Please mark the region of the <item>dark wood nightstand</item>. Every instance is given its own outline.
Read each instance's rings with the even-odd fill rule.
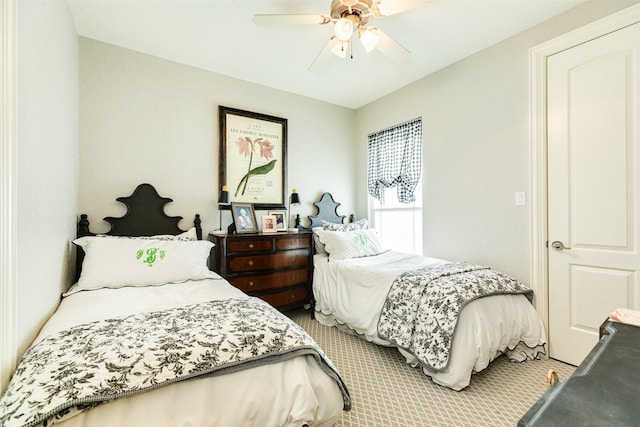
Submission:
[[[638,384],[640,384],[640,370],[637,365],[640,358],[640,328],[607,320],[600,326],[600,339],[590,353],[568,379],[552,385],[518,422],[519,427],[605,426],[638,426],[640,421],[640,408],[638,397]]]
[[[257,296],[280,310],[292,309],[307,304],[312,305],[313,250],[312,233],[308,232],[291,233],[287,232],[240,234],[236,235],[224,234],[209,234],[208,239],[214,243],[209,268],[228,280],[232,285],[252,296]]]

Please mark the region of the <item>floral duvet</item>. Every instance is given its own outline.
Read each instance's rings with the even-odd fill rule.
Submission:
[[[19,365],[0,403],[0,425],[7,427],[19,426],[48,425],[64,420],[93,407],[114,399],[197,377],[218,375],[265,364],[280,362],[304,354],[312,355],[324,371],[335,380],[342,392],[345,409],[349,409],[351,402],[347,388],[333,365],[311,338],[296,324],[259,299],[243,299],[217,300],[177,307],[166,310],[134,314],[117,318],[100,320],[72,327],[44,338],[28,350]]]
[[[493,295],[516,294],[525,294],[530,302],[533,297],[533,291],[514,279],[503,273],[485,267],[464,262],[438,264],[403,273],[392,284],[381,312],[378,324],[378,331],[380,338],[387,340],[414,355],[422,365],[435,371],[444,370],[448,366],[450,352],[459,315],[464,306],[479,298]]]

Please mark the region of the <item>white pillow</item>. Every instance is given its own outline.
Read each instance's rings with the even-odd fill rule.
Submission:
[[[174,239],[178,240],[193,241],[197,241],[198,239],[196,229],[195,227],[191,227],[190,229],[185,232],[182,233],[175,236],[174,235]]]
[[[321,242],[324,243],[326,252],[329,252],[329,260],[337,260],[355,258],[377,255],[386,251],[382,247],[375,229],[340,232],[323,230],[316,230]]]
[[[207,262],[213,243],[200,240],[194,241],[133,239],[114,239],[88,236],[73,241],[85,251],[81,274],[76,287],[77,289],[115,288],[127,286],[143,286],[220,277],[208,269]]]
[[[314,240],[316,249],[316,253],[321,254],[326,254],[327,252],[325,249],[324,245],[320,240],[317,233],[315,233],[316,230],[320,230],[339,231],[343,232],[366,229],[368,228],[368,220],[365,218],[359,220],[352,223],[343,224],[339,223],[332,223],[321,219],[322,227],[315,227],[311,229],[314,233]]]
[[[323,230],[323,227],[314,227],[312,228],[314,241],[315,249],[315,253],[320,254],[325,254],[328,252],[326,252],[324,244],[320,241],[317,231],[319,230]]]
[[[193,227],[188,230],[184,232],[177,235],[165,235],[143,236],[116,236],[105,234],[101,234],[95,235],[98,237],[118,239],[133,239],[156,240],[171,240],[192,241],[197,241],[197,233],[195,227]]]

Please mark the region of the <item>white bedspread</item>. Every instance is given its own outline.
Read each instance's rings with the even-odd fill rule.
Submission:
[[[524,295],[500,295],[481,298],[472,302],[463,309],[459,318],[448,367],[440,372],[434,372],[423,366],[423,371],[436,383],[459,391],[469,385],[472,373],[485,369],[492,360],[503,352],[513,360],[520,361],[535,357],[545,349],[546,337],[543,324],[538,314]],[[388,346],[393,344],[378,337],[378,320],[386,297],[394,279],[401,273],[445,261],[438,259],[390,251],[376,256],[327,262],[327,255],[314,255],[314,277],[313,286],[315,301],[316,318],[323,324],[340,327],[356,333],[377,344]],[[400,350],[410,365],[417,366],[417,360],[410,354]]]
[[[191,380],[157,388],[151,391],[118,399],[80,414],[60,424],[65,427],[128,426],[152,425],[157,426],[300,426],[304,424],[324,426],[333,425],[344,410],[342,395],[335,381],[325,374],[312,356],[304,356],[285,361],[214,377]],[[64,298],[56,312],[43,328],[36,340],[74,325],[139,312],[148,312],[211,300],[244,297],[244,294],[223,280],[204,280],[158,286],[82,291]]]

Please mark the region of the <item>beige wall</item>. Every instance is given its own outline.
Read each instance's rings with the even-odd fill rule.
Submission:
[[[433,74],[358,110],[357,115],[356,136],[359,149],[358,160],[358,212],[366,212],[366,173],[367,133],[420,116],[423,120],[424,158],[424,255],[453,260],[466,260],[499,268],[525,282],[529,281],[529,229],[530,225],[529,198],[530,157],[529,148],[529,75],[528,52],[531,47],[638,2],[636,1],[590,1],[557,17]],[[527,202],[526,206],[514,206],[515,192],[526,192]]]
[[[171,214],[185,217],[180,227],[187,228],[192,224],[192,214],[201,213],[204,233],[219,228],[219,218],[216,201],[218,194],[218,106],[222,105],[280,117],[288,118],[288,191],[295,187],[301,195],[302,205],[294,209],[304,217],[315,212],[312,203],[325,191],[330,191],[343,203],[342,212],[347,214],[355,209],[355,165],[356,147],[353,143],[353,122],[355,114],[352,110],[223,76],[86,38],[80,38],[80,212],[89,214],[93,232],[105,232],[110,226],[100,219],[108,215],[119,216],[125,212],[124,206],[114,201],[116,197],[130,194],[137,184],[147,181],[155,186],[160,194],[175,199],[166,209]],[[232,222],[228,210],[223,216],[225,226]]]
[[[305,216],[316,212],[311,203],[328,190],[342,203],[339,213],[366,216],[366,134],[418,116],[423,117],[425,176],[425,254],[451,259],[464,259],[495,266],[525,281],[529,274],[529,206],[514,207],[514,192],[529,190],[528,91],[528,48],[632,4],[637,1],[593,1],[449,67],[357,111],[266,88],[87,39],[78,39],[65,1],[18,2],[18,170],[17,174],[18,246],[16,327],[17,353],[21,353],[59,301],[59,295],[71,281],[69,241],[74,237],[76,214],[89,213],[96,232],[108,229],[101,217],[124,213],[124,208],[113,199],[128,194],[139,182],[152,182],[162,194],[175,199],[168,213],[186,216],[197,212],[202,215],[205,232],[218,227],[216,204],[218,180],[217,106],[224,105],[284,117],[289,120],[289,189],[297,187],[304,204],[295,210]]]
[[[17,162],[17,301],[16,318],[17,353],[22,354],[43,323],[56,307],[71,278],[70,240],[74,237],[78,195],[78,44],[74,25],[66,2],[32,1],[18,3]]]

